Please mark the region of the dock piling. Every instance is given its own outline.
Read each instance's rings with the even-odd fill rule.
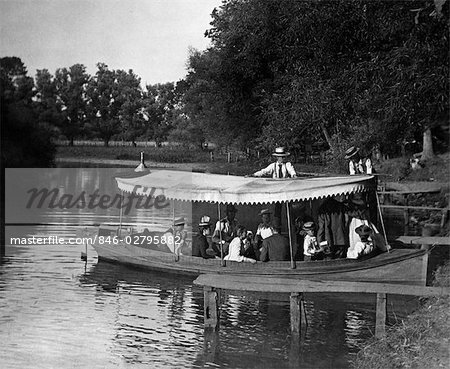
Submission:
[[[219,329],[219,300],[218,291],[214,288],[206,286],[204,288],[204,321],[205,329],[212,329],[216,331]]]
[[[386,293],[377,293],[376,304],[376,320],[375,333],[375,337],[379,339],[384,337],[386,333],[385,328],[387,314],[386,307]]]
[[[293,292],[290,295],[290,312],[291,332],[294,334],[300,334],[301,330],[306,328],[307,324],[306,313],[304,304],[303,293]]]

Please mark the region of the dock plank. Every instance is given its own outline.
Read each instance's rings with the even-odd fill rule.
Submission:
[[[444,237],[412,236],[401,236],[396,239],[396,240],[400,241],[406,244],[421,245],[423,244],[428,245],[434,245],[432,244],[441,245],[450,245],[450,237]]]
[[[202,274],[193,282],[197,285],[230,290],[246,291],[284,293],[300,292],[298,293],[311,292],[348,293],[374,293],[419,296],[446,296],[450,295],[450,288],[446,287],[434,287],[403,285],[384,283],[355,282],[322,280],[297,280],[284,278],[258,277],[234,275]]]

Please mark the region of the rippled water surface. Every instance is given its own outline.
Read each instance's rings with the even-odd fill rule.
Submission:
[[[222,294],[221,329],[218,333],[203,332],[203,291],[192,283],[193,279],[99,262],[95,251],[89,246],[87,262],[80,260],[81,246],[65,245],[8,246],[6,260],[0,267],[0,368],[127,368],[131,367],[162,368],[346,368],[362,342],[373,335],[375,322],[375,298],[371,296],[341,295],[306,295],[308,327],[299,338],[290,334],[288,297],[283,295],[244,295]],[[44,235],[74,236],[80,226],[112,220],[112,210],[101,213],[54,210],[40,215],[42,225],[18,224],[7,227],[7,237],[21,235]],[[173,215],[169,210],[147,218],[140,214],[130,214],[130,223],[152,223],[169,222]],[[415,303],[402,299],[389,306],[391,321],[405,314]],[[95,172],[86,170],[81,177],[84,183],[99,185]]]

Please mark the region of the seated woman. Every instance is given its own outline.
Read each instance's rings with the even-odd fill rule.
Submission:
[[[205,259],[212,258],[216,258],[213,254],[214,250],[210,249],[209,244],[207,238],[211,233],[211,224],[209,216],[203,216],[199,223],[198,230],[198,234],[193,238],[192,249],[192,256],[201,257]],[[207,250],[211,252],[212,253],[208,253]]]
[[[357,259],[365,255],[369,255],[373,253],[375,249],[374,244],[371,237],[373,234],[372,228],[366,225],[361,225],[354,230],[359,236],[361,241],[357,241],[354,246],[347,250],[347,258],[352,259]]]
[[[238,226],[236,233],[237,235],[231,242],[229,246],[229,253],[225,256],[224,260],[234,261],[241,262],[245,262],[256,263],[256,260],[251,258],[246,257],[241,254],[241,247],[243,247],[243,243],[247,236],[247,232],[246,228],[242,226]]]
[[[386,243],[384,238],[379,232],[373,223],[369,221],[368,215],[367,206],[364,200],[358,199],[353,199],[351,204],[352,208],[349,213],[351,220],[349,226],[349,249],[354,249],[356,245],[360,241],[360,237],[356,230],[357,228],[364,225],[370,227],[373,232],[370,237],[375,248],[380,252],[385,252],[389,250],[390,246]]]

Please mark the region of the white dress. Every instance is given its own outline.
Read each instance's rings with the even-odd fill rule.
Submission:
[[[350,223],[349,228],[349,248],[347,253],[353,253],[357,243],[361,242],[361,238],[355,231],[359,226],[364,225],[369,226],[373,231],[371,238],[372,239],[374,248],[377,248],[382,251],[386,251],[386,244],[384,239],[375,226],[369,221],[365,219],[353,218]]]
[[[239,237],[235,237],[231,242],[229,245],[229,249],[228,253],[224,258],[224,260],[242,262],[255,262],[255,260],[250,258],[245,257],[240,254],[241,246],[241,240]]]

